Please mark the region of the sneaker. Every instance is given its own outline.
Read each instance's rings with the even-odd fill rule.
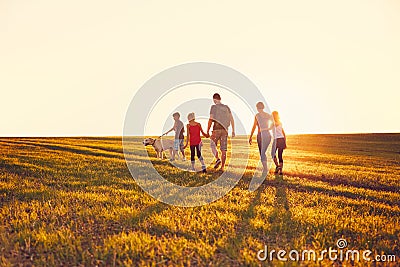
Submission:
[[[217,169],[221,163],[221,160],[219,159],[218,158],[214,166],[214,169]]]
[[[279,170],[279,169],[278,165],[275,169],[274,174],[278,174]]]
[[[202,171],[202,173],[207,173],[207,172],[206,168],[203,168]]]
[[[279,168],[279,175],[283,175],[283,173],[282,168]]]

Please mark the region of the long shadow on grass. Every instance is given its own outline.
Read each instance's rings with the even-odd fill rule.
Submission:
[[[12,174],[17,175],[23,177],[30,177],[41,178],[47,175],[47,172],[40,167],[38,167],[34,169],[31,168],[33,167],[28,167],[21,164],[9,163],[3,160],[0,160],[0,173]]]
[[[358,194],[357,193],[336,191],[332,189],[328,189],[315,186],[296,184],[289,182],[285,180],[279,180],[280,178],[274,180],[270,184],[275,186],[277,190],[276,196],[282,195],[286,191],[282,191],[282,186],[295,192],[305,192],[311,194],[315,192],[322,193],[332,197],[339,196],[359,201],[364,200],[370,201],[374,203],[388,205],[392,207],[395,206],[395,207],[399,205],[398,201],[384,200],[380,198]],[[364,203],[352,203],[346,202],[346,206],[351,206],[359,210],[363,207],[362,212],[368,211],[368,214],[376,214],[394,217],[400,216],[400,212],[391,210],[390,208],[386,208],[381,206],[369,206]]]
[[[133,225],[139,225],[145,220],[152,215],[156,213],[159,213],[168,208],[169,208],[169,205],[161,202],[157,202],[157,203],[147,206],[144,210],[140,211],[138,215],[134,217],[131,218],[130,221]]]
[[[227,244],[222,250],[232,258],[237,258],[241,257],[240,252],[247,245],[246,238],[253,237],[269,247],[272,245],[272,249],[285,248],[290,244],[293,246],[295,240],[303,239],[305,244],[312,244],[316,235],[324,231],[320,227],[306,222],[302,222],[292,218],[292,214],[290,210],[287,195],[288,190],[292,190],[292,192],[307,192],[312,193],[316,191],[313,187],[298,185],[293,185],[282,179],[282,176],[275,176],[275,180],[266,180],[258,189],[256,195],[252,200],[247,210],[242,215],[242,220],[238,222],[235,228],[236,232],[234,236],[230,238]],[[276,188],[273,207],[273,211],[269,213],[265,223],[270,225],[266,230],[255,228],[251,225],[251,220],[256,217],[256,207],[263,204],[261,200],[261,194],[268,186],[272,186]],[[344,236],[351,242],[353,246],[364,246],[365,242],[369,242],[368,249],[373,249],[375,244],[381,240],[374,236],[366,236],[362,232],[357,232],[352,229],[346,227],[333,232],[328,232],[323,235],[329,235],[332,242]],[[382,233],[386,239],[396,243],[396,234]],[[374,212],[382,212],[382,214],[388,214],[385,209],[374,208]],[[387,247],[381,249],[387,253],[395,252]],[[390,216],[398,216],[398,213],[390,213]],[[322,188],[320,192],[333,194],[335,192],[324,192]],[[252,249],[264,249],[262,248],[249,248]],[[351,207],[353,204],[346,203]],[[294,246],[290,249],[296,249]],[[335,246],[334,244],[327,244]]]
[[[306,179],[313,181],[319,181],[329,183],[330,185],[337,186],[337,185],[350,186],[362,189],[367,189],[379,191],[395,192],[399,192],[400,188],[397,186],[393,186],[385,184],[375,181],[364,181],[364,183],[360,181],[355,180],[351,180],[351,177],[332,175],[328,176],[324,175],[317,175],[309,173],[300,173],[296,172],[296,173],[286,171],[284,176],[296,177]],[[250,170],[255,170],[256,167],[248,166],[247,169]]]
[[[152,164],[153,162],[154,167],[159,173],[162,176],[168,181],[172,183],[176,184],[180,186],[191,187],[197,187],[202,186],[211,182],[219,178],[222,173],[213,169],[208,168],[207,173],[204,174],[199,171],[197,172],[190,172],[178,169],[176,172],[176,167],[168,160],[152,159]]]
[[[381,204],[400,207],[400,205],[399,201],[381,198],[368,195],[362,195],[362,194],[345,191],[338,191],[331,189],[323,188],[316,186],[307,185],[303,185],[295,183],[287,183],[288,188],[289,188],[297,192],[315,192],[322,193],[326,194],[330,196],[340,196],[360,201],[361,200],[365,200]],[[386,211],[383,207],[382,209],[377,209],[379,210],[383,213],[387,212]]]
[[[148,219],[154,215],[162,213],[163,211],[171,208],[171,206],[167,204],[161,202],[157,202],[149,205],[138,212],[137,215],[131,216],[132,215],[122,216],[119,222],[110,221],[108,224],[112,225],[117,223],[117,227],[116,227],[110,232],[105,234],[110,235],[120,234],[123,230],[125,232],[142,231],[147,233],[158,238],[171,238],[182,237],[189,240],[195,240],[196,238],[194,235],[178,229],[171,230],[171,229],[165,226],[155,224]]]
[[[8,205],[8,203],[12,202],[16,200],[23,202],[28,202],[34,200],[43,201],[47,201],[55,198],[55,194],[54,191],[49,190],[45,190],[25,189],[18,188],[14,189],[0,189],[0,207]]]
[[[374,181],[373,183],[364,184],[358,181],[353,181],[346,177],[332,177],[323,175],[321,176],[309,174],[297,173],[292,173],[288,172],[284,174],[292,177],[297,177],[310,180],[313,181],[320,181],[328,183],[335,186],[338,185],[350,186],[359,188],[366,189],[381,191],[395,192],[395,193],[399,192],[399,188],[394,186],[390,186],[385,184],[379,183]]]
[[[238,258],[240,251],[243,247],[247,246],[245,238],[251,236],[260,240],[266,245],[271,244],[277,247],[286,245],[291,240],[295,239],[300,233],[295,230],[299,228],[298,222],[293,220],[288,201],[287,196],[287,187],[286,183],[281,176],[275,176],[275,180],[271,181],[265,180],[256,192],[256,196],[252,199],[247,211],[242,214],[242,218],[235,227],[236,235],[230,238],[226,246],[223,250],[230,254],[230,258]],[[261,195],[269,185],[276,188],[275,198],[273,206],[273,210],[270,214],[266,222],[270,227],[268,231],[256,229],[251,225],[251,221],[256,215],[256,207],[263,204],[261,201]],[[249,248],[252,249],[263,249],[261,248]]]
[[[286,173],[285,176],[289,176],[294,178],[298,177],[299,178],[317,182],[322,182],[330,185],[331,186],[345,186],[345,187],[370,190],[377,192],[381,191],[398,193],[399,191],[394,187],[390,187],[386,185],[369,185],[361,184],[360,182],[348,180],[348,178],[340,177],[331,177],[312,175],[308,174],[290,173]],[[316,186],[304,185],[289,183],[286,185],[291,189],[304,192],[307,191],[314,192],[312,191],[318,192],[325,193],[331,196],[341,196],[357,200],[366,200],[379,203],[390,205],[394,205],[400,207],[400,202],[395,200],[386,199],[381,197],[377,197],[363,194],[346,191],[338,191],[330,189],[323,188]]]
[[[271,240],[266,241],[274,242],[279,244],[282,239],[285,241],[289,239],[289,236],[293,236],[293,233],[296,228],[296,224],[292,219],[292,214],[289,208],[289,205],[287,197],[287,185],[286,181],[284,181],[282,176],[275,175],[275,179],[272,184],[275,186],[276,191],[275,198],[274,209],[269,218],[269,223],[271,224],[271,228],[270,232],[277,235],[272,239],[272,235],[268,235]]]
[[[68,152],[76,154],[80,154],[90,156],[97,156],[101,157],[112,158],[125,159],[123,154],[112,152],[114,154],[99,152],[92,151],[88,150],[84,150],[71,147],[67,145],[63,146],[59,145],[47,144],[33,142],[21,141],[10,141],[10,142],[23,145],[30,146],[42,147],[47,149],[59,151]]]
[[[292,218],[286,194],[286,190],[292,190],[292,192],[306,192],[311,193],[316,192],[315,188],[301,185],[299,186],[294,186],[278,176],[275,176],[275,180],[270,182],[276,189],[276,200],[274,206],[274,211],[270,214],[269,221],[271,225],[270,231],[265,233],[268,237],[266,242],[276,244],[276,246],[293,243],[290,241],[297,239],[302,234],[300,229],[307,229],[310,227],[311,232],[309,232],[305,239],[307,244],[311,244],[314,240],[314,235],[322,230],[312,224],[305,224],[293,219]],[[347,238],[354,246],[362,246],[368,242],[368,249],[374,250],[375,246],[383,237],[388,241],[390,240],[396,243],[397,241],[397,234],[381,233],[379,238],[372,235],[368,237],[361,232],[358,232],[346,227],[332,233],[331,239],[334,240],[343,237]],[[386,208],[373,207],[373,210],[368,212],[368,214],[376,213],[391,217],[396,217],[400,215],[399,212],[388,211]],[[328,194],[330,196],[336,196],[335,191],[318,188],[320,192]],[[352,206],[359,210],[366,206],[362,203],[358,204],[346,203],[347,206]],[[381,249],[387,253],[394,253],[394,250],[387,247]]]

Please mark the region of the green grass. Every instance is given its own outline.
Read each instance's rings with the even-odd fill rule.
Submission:
[[[400,134],[371,134],[367,135],[300,135],[288,137],[288,148],[285,152],[285,173],[283,177],[270,174],[260,188],[253,193],[247,190],[258,161],[256,145],[252,146],[250,161],[245,174],[236,187],[220,200],[204,206],[188,208],[170,206],[159,202],[148,195],[135,183],[126,166],[120,138],[0,138],[0,266],[24,265],[77,266],[148,265],[152,266],[191,265],[218,265],[227,266],[250,265],[285,265],[276,260],[271,263],[258,261],[256,253],[266,245],[272,249],[311,249],[320,250],[330,247],[336,247],[336,239],[343,238],[347,239],[349,249],[372,250],[374,254],[395,254],[397,262],[382,264],[394,266],[400,264]],[[156,160],[154,151],[149,147],[149,153],[157,169],[171,181],[180,184],[195,186],[214,180],[219,176],[210,167],[207,175],[190,173],[177,169],[166,161]],[[145,155],[135,154],[128,157],[139,164]],[[348,265],[366,265],[360,262],[344,262]],[[142,138],[137,138],[137,146],[141,145]],[[322,263],[305,262],[317,266]],[[326,260],[321,264],[332,264]]]

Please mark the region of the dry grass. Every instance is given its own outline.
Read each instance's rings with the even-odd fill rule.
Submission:
[[[337,238],[345,238],[351,249],[370,249],[375,254],[396,254],[397,262],[393,266],[400,263],[400,134],[375,135],[301,135],[288,137],[288,148],[285,152],[285,173],[283,177],[269,175],[263,185],[255,193],[247,190],[258,159],[256,146],[252,147],[251,161],[243,178],[231,192],[221,199],[208,205],[192,208],[172,207],[154,200],[137,186],[126,167],[120,138],[0,138],[0,262],[0,266],[23,265],[82,265],[86,266],[139,265],[221,265],[228,266],[269,264],[258,261],[255,254],[266,245],[276,249],[322,249],[335,246]],[[211,170],[207,175],[183,173],[165,161],[153,159],[160,171],[169,176],[169,180],[182,184],[196,185],[215,179],[219,175]],[[132,155],[139,164],[144,155]],[[361,266],[366,263],[345,262]],[[320,263],[306,262],[312,266]],[[154,157],[154,152],[149,150],[150,156]]]

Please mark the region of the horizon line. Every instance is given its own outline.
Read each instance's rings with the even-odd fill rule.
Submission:
[[[123,135],[19,135],[21,136],[13,135],[0,135],[0,138],[79,138],[106,137],[112,138],[118,137],[123,137]],[[295,133],[287,134],[287,136],[310,135],[361,135],[384,134],[400,134],[400,130],[399,132],[359,132],[337,133]],[[236,134],[236,137],[249,136],[248,134]],[[144,135],[129,135],[129,137],[144,137]],[[149,137],[159,136],[160,135],[145,135]],[[165,136],[168,137],[173,137],[173,135],[169,135],[171,136]],[[257,135],[255,133],[253,136]]]

